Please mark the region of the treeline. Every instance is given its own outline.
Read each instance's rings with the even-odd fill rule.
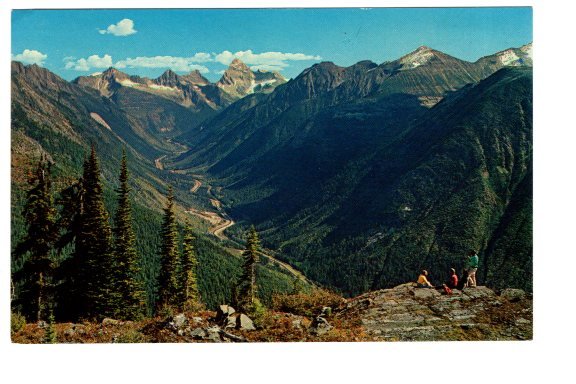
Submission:
[[[104,192],[100,177],[100,165],[93,146],[90,155],[84,162],[82,176],[55,196],[52,191],[51,170],[52,164],[42,157],[30,178],[22,213],[25,229],[24,234],[14,249],[13,259],[18,266],[12,276],[12,310],[25,316],[28,320],[75,321],[83,319],[98,320],[107,317],[131,320],[158,313],[168,308],[172,310],[198,310],[205,306],[200,293],[199,283],[215,284],[211,275],[204,281],[198,281],[207,274],[205,270],[200,271],[196,250],[196,239],[188,222],[181,234],[175,218],[173,192],[170,186],[160,232],[159,269],[156,274],[149,270],[142,270],[142,255],[137,249],[132,216],[128,170],[125,151],[121,160],[115,212],[111,221],[104,203]],[[233,301],[247,310],[253,305],[255,289],[255,267],[257,260],[254,256],[259,244],[257,232],[253,229],[249,236],[242,277],[235,285]],[[220,295],[220,300],[230,299],[230,293]]]

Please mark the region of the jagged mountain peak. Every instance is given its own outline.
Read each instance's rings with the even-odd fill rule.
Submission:
[[[185,80],[193,84],[198,85],[205,85],[210,83],[210,81],[203,76],[199,70],[194,70],[189,73],[185,75],[181,75],[180,78]]]
[[[112,76],[117,76],[126,77],[126,78],[130,77],[129,75],[113,67],[110,67],[101,73],[103,77]]]
[[[153,82],[159,85],[170,86],[177,86],[180,82],[180,76],[178,75],[170,69],[168,69],[160,76],[156,79]]]
[[[246,71],[250,71],[249,67],[242,61],[240,59],[236,58],[229,64],[229,65],[228,69],[232,69]]]

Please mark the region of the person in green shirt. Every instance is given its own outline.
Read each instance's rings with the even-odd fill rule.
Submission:
[[[466,261],[465,270],[467,271],[468,275],[465,287],[476,287],[476,272],[478,268],[479,259],[476,250],[471,250],[468,257]]]

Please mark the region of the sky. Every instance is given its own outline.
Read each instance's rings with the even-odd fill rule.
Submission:
[[[341,66],[348,66],[362,60],[371,60],[377,63],[396,59],[424,45],[468,61],[512,47],[519,47],[532,41],[532,9],[528,7],[471,8],[357,8],[275,9],[148,9],[12,10],[11,58],[28,64],[36,63],[68,80],[102,71],[111,66],[130,74],[155,78],[169,68],[178,73],[186,73],[196,69],[215,82],[234,58],[239,58],[253,69],[278,70],[287,78],[296,77],[302,70],[320,61],[331,61]]]

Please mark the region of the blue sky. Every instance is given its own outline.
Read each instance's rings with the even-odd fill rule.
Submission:
[[[197,68],[214,82],[233,58],[238,57],[254,69],[278,70],[288,78],[295,77],[304,69],[319,61],[332,61],[341,66],[347,66],[366,59],[379,63],[397,58],[424,44],[459,58],[471,61],[510,47],[518,47],[532,41],[532,9],[527,7],[510,8],[410,8],[282,9],[144,10],[130,9],[108,10],[13,10],[12,15],[12,58],[27,63],[35,62],[68,79],[101,71],[110,66],[114,66],[129,74],[156,77],[169,68],[181,74]]]

